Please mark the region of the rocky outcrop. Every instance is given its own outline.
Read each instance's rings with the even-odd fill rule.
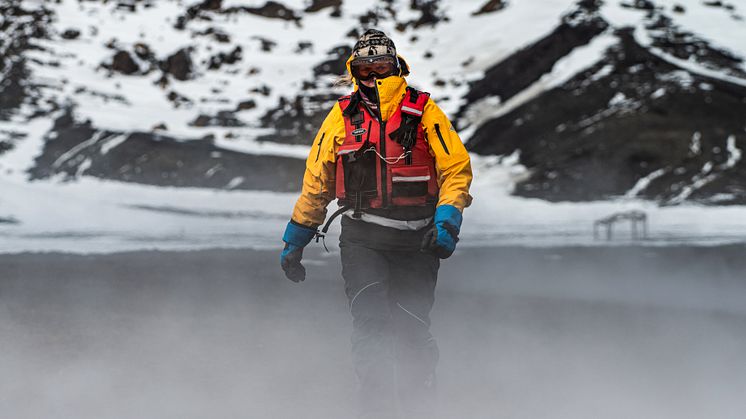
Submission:
[[[503,9],[507,6],[507,2],[504,0],[488,0],[480,9],[472,13],[475,16],[499,11]]]
[[[161,62],[160,67],[164,74],[168,74],[179,80],[188,80],[191,76],[193,72],[193,65],[191,57],[191,52],[187,47],[179,50]]]
[[[467,145],[472,151],[484,154],[520,154],[520,162],[530,169],[530,175],[516,186],[515,194],[555,201],[582,201],[627,196],[636,196],[674,204],[686,200],[716,203],[746,203],[746,163],[741,158],[741,151],[746,145],[742,115],[746,114],[746,88],[684,71],[640,46],[629,30],[617,33],[619,43],[607,51],[604,59],[559,87],[550,90],[508,113],[486,123],[477,130]]]
[[[291,100],[281,98],[279,105],[261,117],[259,122],[265,127],[270,127],[275,130],[275,134],[260,136],[259,141],[271,141],[292,144],[308,144],[315,136],[318,129],[336,101],[338,96],[334,94],[326,94],[324,95],[299,95]]]
[[[352,53],[352,48],[348,45],[341,45],[334,48],[328,52],[329,59],[319,64],[312,69],[315,76],[325,75],[329,74],[338,76],[346,73],[346,62]]]
[[[210,137],[199,139],[178,139],[155,132],[119,132],[97,129],[88,122],[75,121],[73,114],[69,112],[56,120],[54,127],[48,135],[42,154],[37,158],[30,174],[32,179],[40,179],[62,175],[69,179],[84,176],[162,186],[273,190],[278,191],[293,191],[299,188],[304,169],[304,162],[299,159],[260,155],[251,155],[216,147]]]
[[[597,13],[600,1],[595,0],[586,2],[563,17],[558,26],[550,33],[543,38],[529,46],[511,55],[507,58],[488,69],[482,79],[472,84],[469,91],[465,96],[466,102],[470,104],[489,96],[497,96],[504,102],[536,81],[551,70],[557,61],[568,54],[576,48],[587,44],[595,37],[607,29],[608,25]],[[463,115],[463,108],[457,116]]]
[[[28,82],[29,72],[26,59],[23,54],[25,51],[40,48],[34,43],[35,39],[49,37],[48,29],[53,13],[44,6],[30,8],[19,1],[5,1],[0,3],[0,14],[3,18],[0,22],[0,48],[0,73],[3,77],[0,86],[0,120],[7,120],[36,90],[36,86]]]

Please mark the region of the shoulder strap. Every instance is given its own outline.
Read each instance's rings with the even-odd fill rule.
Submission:
[[[425,106],[429,100],[430,94],[426,92],[419,91],[411,87],[407,87],[407,92],[401,106],[401,110],[403,114],[410,115],[418,119],[421,119]]]
[[[428,101],[430,95],[426,92],[422,92],[408,86],[405,96],[400,106],[401,116],[401,125],[394,131],[389,136],[401,145],[407,152],[407,156],[405,159],[405,164],[410,165],[412,161],[411,151],[415,145],[418,129],[420,125],[425,106]]]

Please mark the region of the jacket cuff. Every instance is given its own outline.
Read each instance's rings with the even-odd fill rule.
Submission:
[[[313,238],[316,234],[317,230],[296,223],[291,220],[287,225],[283,238],[284,242],[300,247],[305,247]]]
[[[460,211],[455,206],[446,204],[437,207],[434,218],[434,223],[436,224],[445,222],[449,224],[455,228],[459,233],[463,218],[463,217]]]

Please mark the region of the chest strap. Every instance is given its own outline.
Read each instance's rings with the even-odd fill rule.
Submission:
[[[421,121],[425,106],[429,98],[429,94],[425,92],[420,92],[410,87],[407,87],[407,93],[401,105],[401,123],[399,127],[389,135],[392,139],[398,143],[408,152],[412,150],[416,142],[417,134]],[[404,163],[411,166],[412,162],[411,153],[408,153]]]

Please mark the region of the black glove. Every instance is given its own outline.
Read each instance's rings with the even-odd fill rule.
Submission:
[[[304,247],[308,244],[317,233],[316,229],[296,223],[291,220],[287,226],[283,238],[285,245],[280,257],[281,267],[285,273],[286,277],[292,281],[297,283],[305,280],[306,271],[301,262]]]
[[[452,255],[455,249],[455,246],[458,241],[458,233],[455,228],[445,223],[440,229],[437,225],[433,225],[424,235],[421,245],[421,251],[428,253],[432,253],[441,259],[447,259]]]
[[[303,248],[286,243],[286,244],[281,256],[281,266],[287,278],[294,282],[300,282],[305,280],[306,271],[301,262],[303,252]]]
[[[421,251],[435,254],[437,256],[442,259],[446,259],[452,255],[459,240],[458,237],[462,220],[461,212],[454,206],[445,204],[437,207],[434,219],[434,224],[430,229],[426,231],[421,244]]]

